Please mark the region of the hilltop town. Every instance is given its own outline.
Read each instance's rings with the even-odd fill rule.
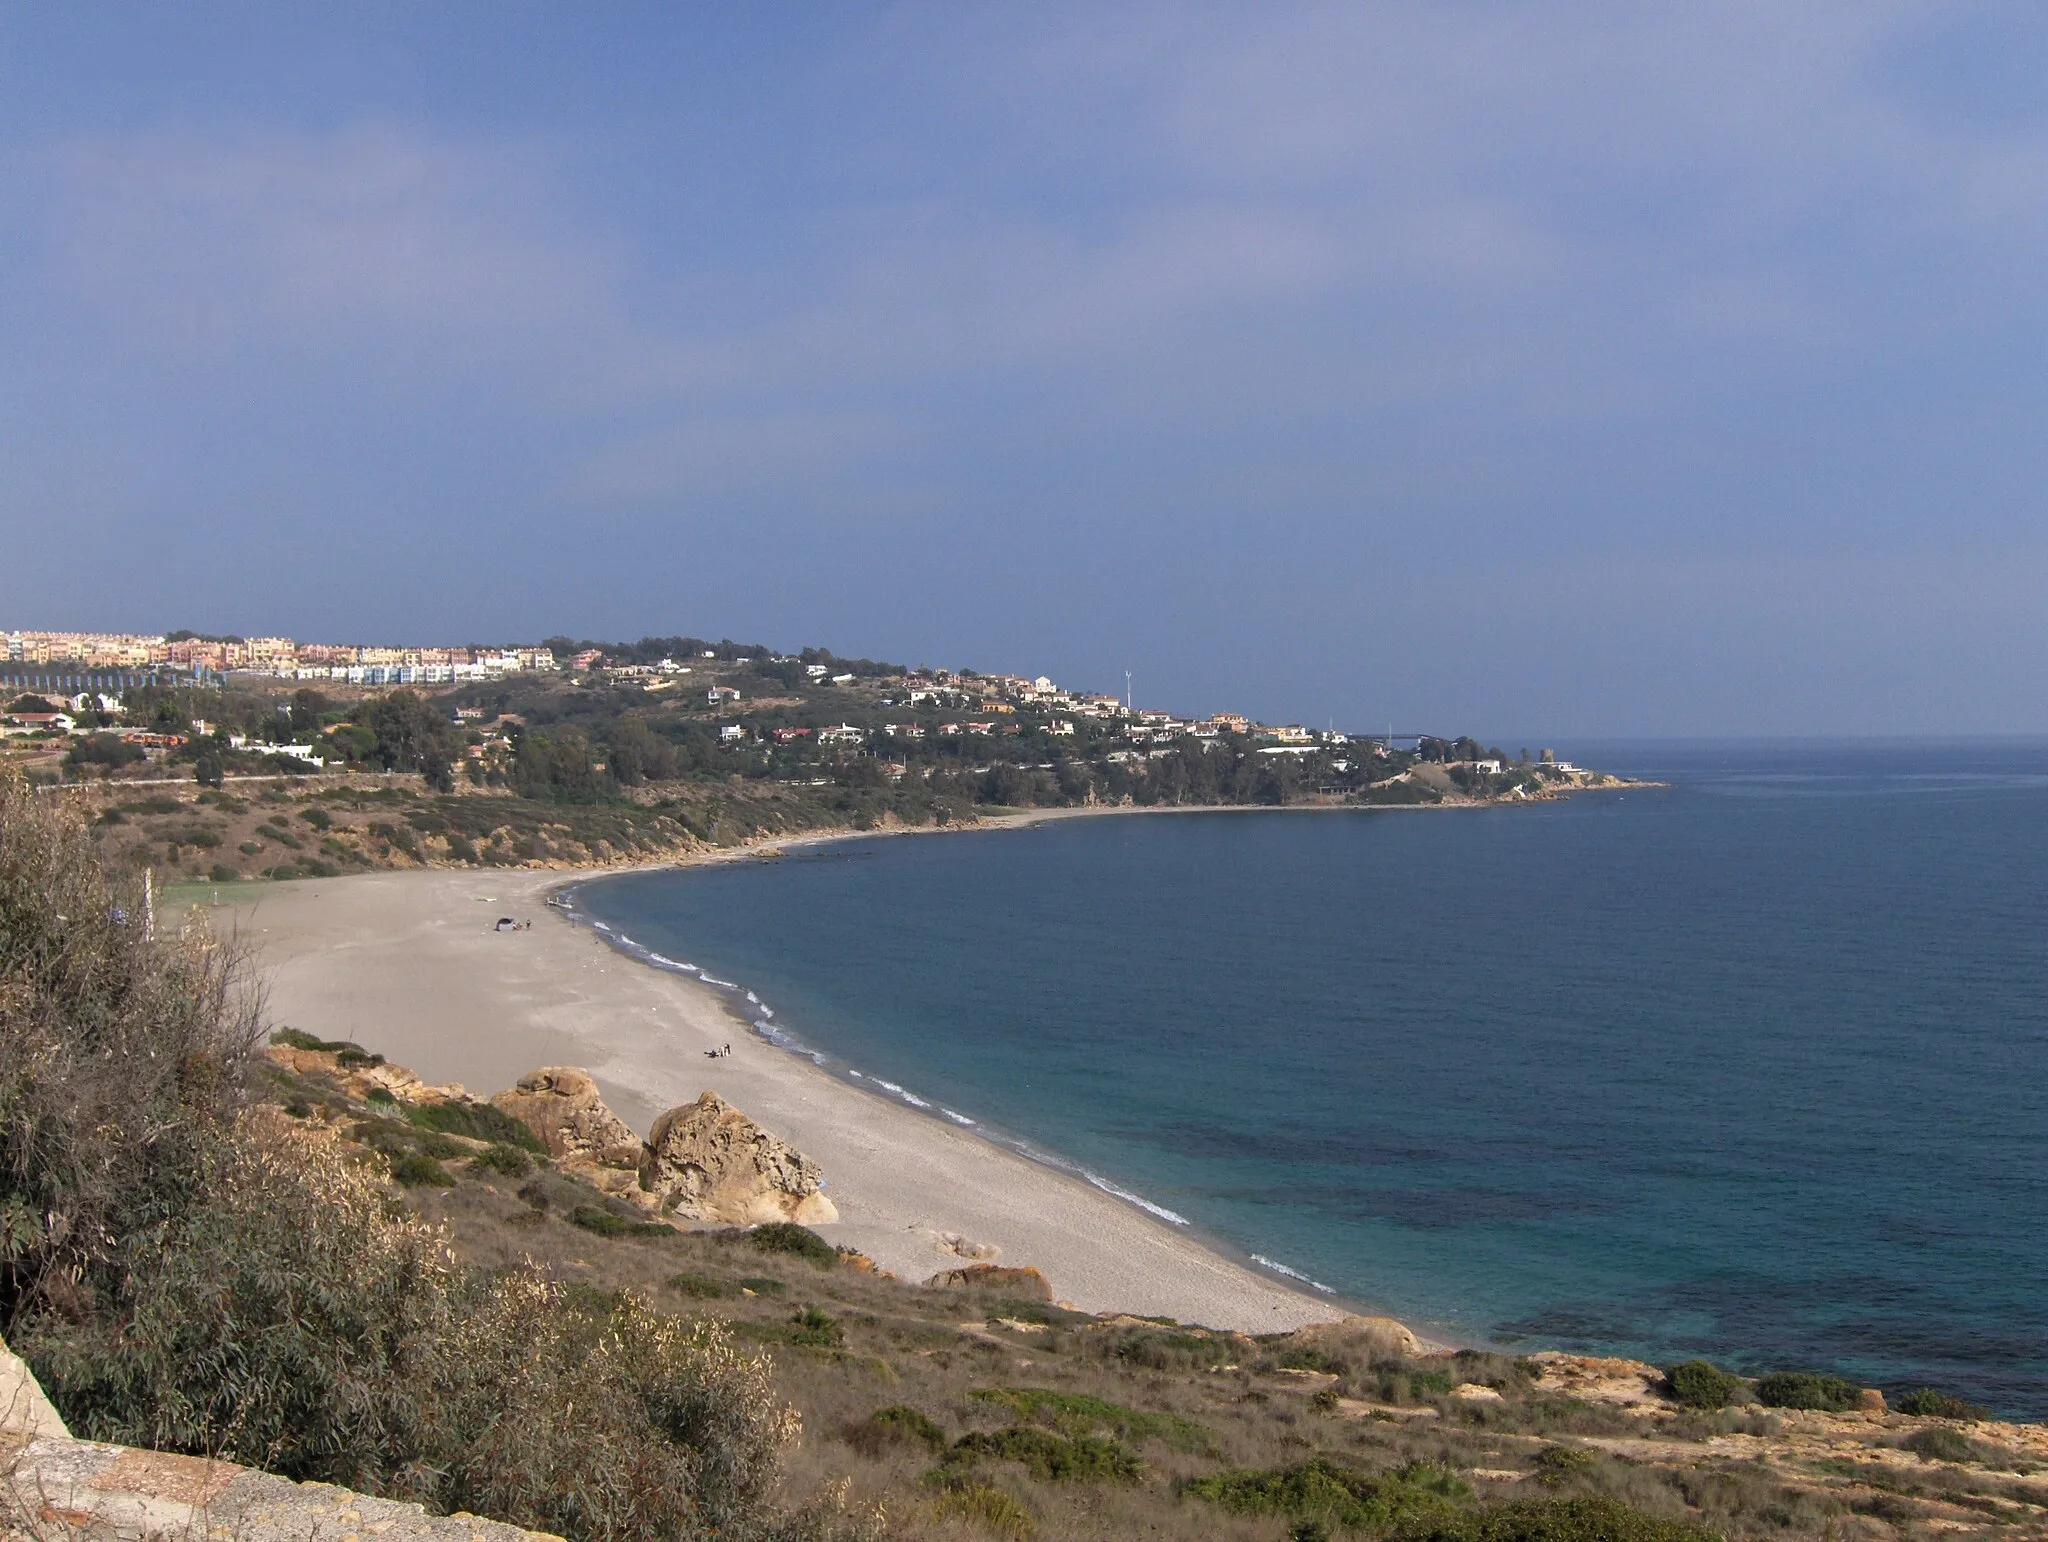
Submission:
[[[0,760],[96,802],[105,837],[137,862],[215,881],[421,864],[572,865],[650,856],[809,830],[961,824],[1003,809],[1209,806],[1417,806],[1545,799],[1613,781],[1544,750],[1508,752],[1466,736],[1319,731],[1224,711],[1196,718],[1023,675],[919,667],[678,636],[610,644],[556,637],[533,646],[416,648],[299,643],[289,638],[19,631],[0,634]],[[272,817],[279,803],[319,801],[310,829]],[[399,823],[372,816],[404,806]]]

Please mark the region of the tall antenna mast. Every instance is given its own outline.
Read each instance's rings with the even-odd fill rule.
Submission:
[[[1128,668],[1125,672],[1127,685],[1126,696],[1126,710],[1128,714],[1131,710],[1133,704],[1132,695],[1132,673]]]

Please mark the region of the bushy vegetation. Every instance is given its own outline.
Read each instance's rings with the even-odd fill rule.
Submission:
[[[0,773],[0,1331],[37,1319],[90,1320],[112,1309],[126,1286],[137,1240],[155,1236],[203,1195],[209,1155],[231,1129],[243,1101],[245,1076],[260,1035],[257,1013],[233,949],[197,932],[151,940],[144,935],[140,884],[111,879],[101,868],[83,825],[35,796],[18,776]]]
[[[1469,1497],[1470,1488],[1445,1469],[1428,1464],[1415,1464],[1390,1473],[1370,1474],[1325,1457],[1314,1457],[1284,1468],[1229,1471],[1189,1482],[1185,1492],[1237,1514],[1273,1514],[1345,1528],[1379,1530],[1449,1511],[1454,1500]]]
[[[1975,1443],[1959,1431],[1947,1426],[1935,1426],[1915,1431],[1900,1442],[1902,1448],[1930,1461],[1953,1463],[1967,1463],[1977,1459],[1979,1454]]]
[[[1846,1412],[1857,1408],[1861,1401],[1861,1389],[1854,1384],[1836,1376],[1807,1372],[1774,1372],[1759,1378],[1755,1386],[1756,1399],[1766,1407],[1834,1412]]]
[[[1395,1533],[1394,1542],[1723,1542],[1714,1532],[1687,1524],[1653,1517],[1611,1498],[1589,1497],[1514,1502],[1489,1508],[1441,1513],[1403,1526]]]
[[[486,1273],[458,1264],[443,1233],[394,1203],[367,1148],[334,1141],[251,1099],[250,1054],[262,1035],[233,953],[202,934],[147,938],[130,896],[101,872],[82,825],[0,778],[0,1184],[0,1307],[6,1330],[76,1432],[91,1438],[225,1457],[285,1474],[497,1517],[579,1539],[766,1535],[777,1455],[796,1436],[796,1418],[773,1394],[768,1361],[737,1348],[725,1328],[657,1313],[638,1294],[569,1291],[528,1268]]]
[[[574,1207],[569,1216],[571,1224],[599,1236],[609,1238],[669,1238],[675,1235],[674,1229],[661,1222],[637,1220],[596,1204],[583,1204]]]
[[[879,1409],[863,1420],[849,1426],[844,1433],[849,1443],[872,1454],[893,1446],[921,1447],[934,1455],[944,1453],[949,1443],[947,1433],[935,1420],[917,1408],[902,1404],[892,1404]]]
[[[1210,1432],[1198,1423],[1174,1415],[1137,1410],[1090,1395],[1031,1387],[990,1387],[975,1390],[971,1395],[975,1401],[1004,1407],[1023,1420],[1046,1424],[1067,1435],[1106,1433],[1127,1440],[1159,1439],[1181,1451],[1204,1451],[1214,1442]]]
[[[1989,1417],[1986,1410],[1950,1393],[1931,1387],[1919,1387],[1902,1392],[1891,1405],[1900,1413],[1920,1417],[1932,1417],[1974,1422]]]
[[[839,1260],[838,1250],[815,1232],[801,1225],[785,1222],[771,1222],[754,1227],[747,1234],[750,1245],[763,1252],[784,1254],[801,1258],[821,1269],[835,1269]]]
[[[991,1432],[974,1432],[960,1438],[947,1453],[944,1464],[949,1467],[967,1466],[979,1461],[1019,1462],[1039,1481],[1059,1483],[1136,1482],[1143,1468],[1136,1454],[1118,1441],[1087,1435],[1067,1437],[1036,1426],[1018,1425]]]
[[[407,1111],[408,1120],[421,1128],[446,1134],[522,1148],[534,1154],[544,1154],[544,1147],[532,1130],[515,1117],[488,1103],[441,1102],[412,1105]]]
[[[1666,1388],[1670,1396],[1683,1406],[1703,1410],[1715,1410],[1747,1399],[1749,1387],[1745,1379],[1701,1359],[1694,1359],[1670,1367],[1666,1373]]]

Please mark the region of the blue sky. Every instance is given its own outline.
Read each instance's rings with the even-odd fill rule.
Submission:
[[[2048,6],[2025,4],[1488,5],[1425,6],[0,5],[0,625],[215,629],[427,641],[684,631],[1121,686],[1161,706],[1539,739],[1611,734],[2048,732]]]

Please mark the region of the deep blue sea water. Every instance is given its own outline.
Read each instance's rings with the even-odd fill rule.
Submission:
[[[1403,813],[1237,813],[1078,820],[1018,831],[847,843],[783,861],[587,884],[577,903],[650,947],[757,991],[783,1028],[847,1066],[1065,1157],[1225,1241],[1411,1321],[1472,1340],[1673,1358],[1699,1353],[1748,1370],[1820,1367],[1891,1387],[1932,1381],[2013,1415],[2048,1414],[2048,743],[1922,743],[1895,745],[1580,745],[1576,759],[1672,785],[1536,807]]]

